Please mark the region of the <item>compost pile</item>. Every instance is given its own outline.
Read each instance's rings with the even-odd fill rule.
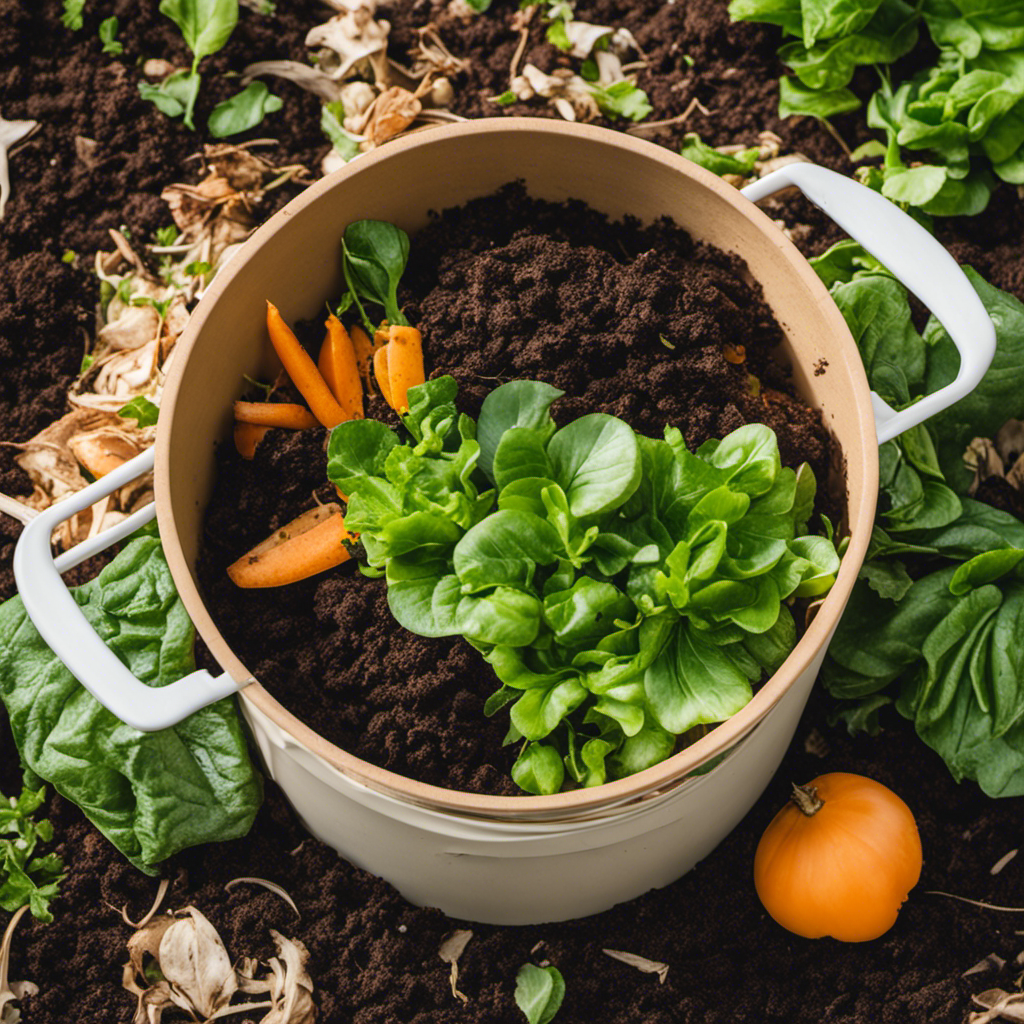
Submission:
[[[199,907],[219,931],[232,957],[275,955],[269,928],[304,942],[321,1020],[360,1022],[512,1022],[523,1019],[513,1000],[516,972],[526,961],[557,966],[567,983],[558,1022],[724,1022],[961,1023],[982,988],[1016,989],[1019,919],[927,894],[942,889],[1004,906],[1019,905],[1021,859],[1004,860],[1020,844],[1020,798],[990,801],[971,783],[955,784],[942,761],[919,743],[910,724],[892,714],[878,737],[851,737],[826,721],[832,703],[816,691],[782,768],[748,818],[707,861],[673,886],[587,921],[525,928],[476,927],[458,961],[458,1000],[438,950],[460,924],[407,904],[385,884],[343,862],[304,833],[273,786],[248,838],[182,853],[167,865],[167,907]],[[99,292],[90,254],[110,245],[108,229],[125,227],[132,239],[148,239],[171,218],[159,192],[170,183],[196,181],[201,141],[139,96],[135,61],[156,56],[189,64],[182,40],[154,3],[100,0],[85,5],[85,29],[74,34],[61,24],[62,4],[0,0],[0,114],[42,125],[11,157],[13,192],[0,227],[0,437],[24,441],[61,417],[80,364]],[[790,784],[830,770],[862,772],[899,791],[917,816],[925,852],[923,877],[890,933],[864,946],[797,939],[768,920],[749,882],[754,846]],[[577,17],[630,29],[648,62],[638,76],[658,120],[690,115],[652,136],[677,150],[685,131],[698,131],[706,143],[756,145],[761,132],[776,132],[784,149],[844,171],[850,166],[839,144],[812,118],[777,118],[778,33],[762,25],[731,25],[720,0],[634,3],[580,0]],[[23,1021],[131,1020],[135,1001],[121,986],[130,928],[121,918],[122,905],[135,920],[151,905],[157,883],[134,870],[67,802],[52,796],[46,808],[68,874],[51,906],[53,924],[22,921],[13,946],[10,979],[34,982],[19,1002]],[[448,50],[471,61],[455,74],[451,111],[465,117],[495,112],[489,98],[504,93],[520,33],[510,26],[514,4],[501,2],[475,20],[448,16],[440,3],[388,5],[394,54],[415,45],[418,28],[436,19]],[[195,123],[205,125],[212,108],[239,88],[222,73],[261,59],[306,61],[305,34],[325,16],[314,2],[295,2],[266,17],[246,8],[227,46],[204,62]],[[1024,299],[1024,203],[1005,187],[980,216],[937,221],[939,238],[995,285]],[[319,98],[287,82],[273,84],[286,107],[250,133],[274,138],[273,163],[315,168],[325,151]],[[801,200],[773,207],[806,254],[819,254],[839,237],[835,229]],[[0,791],[16,794],[21,784],[17,758],[5,721],[0,724]],[[535,24],[520,61],[551,70],[565,60]],[[0,515],[0,597],[12,595],[11,556],[20,525]],[[0,450],[0,491],[28,497],[33,486],[5,447]],[[271,879],[288,890],[302,916],[271,892],[225,883],[252,874]],[[603,949],[626,951],[668,966],[663,979],[606,956]],[[103,54],[97,25],[117,14],[124,55]],[[834,117],[833,127],[851,148],[868,139],[861,117]],[[260,220],[299,190],[289,183],[266,195],[257,212]],[[512,115],[558,115],[546,105],[513,103]],[[84,159],[75,136],[96,140]]]

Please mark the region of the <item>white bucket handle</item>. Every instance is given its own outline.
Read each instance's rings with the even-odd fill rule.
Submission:
[[[120,720],[144,733],[171,727],[201,708],[242,688],[225,673],[216,677],[201,669],[167,686],[155,688],[140,682],[95,632],[61,578],[62,574],[129,535],[155,518],[156,504],[147,505],[110,529],[54,559],[51,554],[51,536],[56,526],[154,468],[154,451],[150,448],[80,491],[43,511],[26,526],[15,549],[13,568],[17,586],[29,618],[47,644],[84,687]]]
[[[898,412],[873,391],[871,395],[879,444],[885,443],[951,405],[976,388],[992,362],[996,346],[995,327],[965,273],[943,246],[923,227],[888,199],[847,177],[815,164],[799,162],[784,166],[741,190],[743,195],[755,203],[784,188],[794,186],[877,259],[934,314],[946,330],[960,353],[960,368],[955,381]]]
[[[59,575],[119,541],[155,518],[155,505],[141,509],[115,527],[79,545],[54,560],[50,548],[52,532],[61,523],[154,468],[154,453],[151,448],[82,490],[42,512],[27,525],[16,547],[13,566],[17,585],[29,617],[49,647],[97,700],[125,723],[145,733],[171,727],[208,704],[233,694],[248,683],[237,683],[226,674],[215,677],[203,669],[165,687],[152,688],[139,681],[95,633]],[[959,400],[979,383],[995,354],[995,327],[959,265],[926,230],[888,200],[846,177],[814,164],[792,163],[741,190],[754,203],[786,187],[795,186],[878,259],[938,317],[960,351],[961,365],[956,381],[898,413],[872,391],[879,444],[887,441]]]

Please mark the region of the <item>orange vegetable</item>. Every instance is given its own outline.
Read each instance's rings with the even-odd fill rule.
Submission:
[[[254,456],[256,448],[263,439],[270,428],[269,426],[263,426],[246,422],[236,422],[234,428],[234,441],[237,452],[246,460],[251,460]]]
[[[407,393],[409,388],[424,383],[425,377],[421,332],[411,326],[393,325],[389,328],[388,359],[388,376],[392,407],[401,414],[407,412],[409,408]]]
[[[374,351],[374,368],[375,378],[382,395],[390,407],[394,408],[389,377],[389,345],[384,345]]]
[[[349,334],[339,320],[332,313],[326,321],[327,334],[320,349],[318,365],[321,374],[348,419],[363,419],[363,398],[354,346]]]
[[[865,941],[878,938],[892,927],[903,902],[920,877],[923,853],[913,813],[895,793],[871,779],[848,773],[832,773],[818,777],[805,786],[795,786],[792,801],[777,814],[764,833],[754,857],[755,888],[767,911],[780,925],[807,939],[828,936],[845,941]]]
[[[291,429],[308,429],[318,426],[318,421],[309,410],[299,404],[289,403],[251,402],[238,401],[234,402],[234,415],[237,422],[256,426],[271,427],[281,427]]]
[[[227,568],[228,577],[237,585],[244,588],[263,588],[280,586],[302,580],[332,568],[346,561],[351,556],[344,543],[354,539],[345,528],[340,506],[332,502],[308,511],[275,532]]]
[[[369,389],[374,353],[381,346],[371,340],[365,331],[361,326],[356,325],[352,327],[349,333],[355,351],[356,361],[360,376],[368,389]]]
[[[388,320],[383,320],[375,332],[374,343],[375,349],[385,344],[389,341],[389,329]]]
[[[726,361],[736,365],[742,364],[746,358],[745,346],[737,344],[726,343],[723,347],[723,354]]]
[[[267,301],[267,324],[271,342],[289,376],[309,405],[313,413],[322,425],[330,429],[347,418],[344,412],[311,358],[303,348],[274,305]]]

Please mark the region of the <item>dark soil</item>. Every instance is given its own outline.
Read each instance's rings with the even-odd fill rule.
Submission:
[[[579,202],[557,205],[528,198],[520,184],[442,215],[414,239],[402,297],[406,315],[424,331],[429,372],[457,377],[461,410],[475,417],[486,394],[504,379],[541,379],[567,392],[553,410],[562,424],[594,410],[618,416],[649,436],[660,436],[666,423],[680,426],[691,449],[751,421],[767,422],[777,430],[785,463],[811,462],[819,480],[826,480],[831,444],[818,414],[768,383],[785,386],[785,374],[770,356],[782,333],[736,258],[698,244],[668,221],[646,229],[630,223],[614,225]],[[250,547],[329,493],[323,432],[270,434],[248,463],[228,443],[220,448],[218,481],[207,514],[204,545],[198,563],[210,613],[243,663],[286,707],[332,741],[370,762],[432,784],[489,793],[517,793],[508,773],[517,750],[502,746],[508,714],[485,718],[482,705],[498,684],[480,656],[461,638],[427,639],[397,628],[388,610],[385,583],[361,576],[351,564],[283,591],[239,591],[224,569]],[[745,363],[729,363],[722,353],[724,344],[745,345]],[[388,421],[395,420],[378,396],[370,412]],[[766,383],[757,397],[750,396],[750,372]]]
[[[558,1024],[963,1024],[973,991],[1016,987],[1019,916],[985,911],[926,894],[936,888],[1005,905],[1020,905],[1021,857],[992,877],[990,866],[1021,843],[1021,800],[989,801],[972,784],[954,785],[941,761],[916,740],[909,726],[892,715],[879,739],[852,739],[826,724],[828,701],[815,694],[780,773],[744,823],[709,859],[674,886],[587,921],[531,928],[478,928],[461,961],[460,984],[471,1000],[464,1008],[452,998],[437,944],[457,923],[407,904],[389,888],[305,836],[272,786],[250,838],[189,853],[168,869],[188,872],[170,891],[169,906],[196,904],[220,927],[233,956],[269,952],[267,927],[277,927],[309,945],[321,1021],[363,1024],[510,1024],[523,1019],[512,1003],[515,972],[527,959],[547,958],[565,974],[568,994]],[[0,231],[0,439],[25,439],[61,413],[97,293],[89,265],[108,228],[123,223],[142,238],[169,221],[158,192],[171,181],[195,181],[200,139],[163,118],[137,97],[138,57],[185,57],[177,32],[157,13],[157,1],[96,0],[86,5],[84,30],[73,35],[61,26],[59,0],[0,0],[0,112],[8,119],[35,117],[45,126],[11,158],[14,192]],[[924,876],[891,933],[876,942],[853,946],[796,939],[768,921],[749,884],[751,859],[759,834],[786,797],[788,782],[832,770],[861,772],[896,788],[918,817],[925,853]],[[695,96],[708,108],[657,139],[671,147],[689,127],[713,143],[751,142],[762,128],[777,130],[789,147],[836,168],[849,169],[838,146],[813,120],[775,118],[776,30],[728,23],[724,0],[579,0],[581,17],[631,27],[653,62],[643,81],[659,119],[681,113]],[[53,798],[50,809],[70,873],[52,925],[23,924],[15,938],[12,975],[41,985],[40,995],[23,1003],[26,1024],[131,1021],[135,1001],[119,987],[128,929],[106,901],[137,916],[148,907],[156,884],[128,867],[72,806]],[[458,110],[465,114],[496,113],[477,96],[503,92],[515,35],[508,26],[513,0],[497,0],[489,14],[466,25],[446,20],[439,5],[409,0],[388,5],[398,42],[435,14],[452,52],[474,58],[470,70],[456,81]],[[958,257],[1024,300],[1024,203],[1005,187],[982,216],[940,224],[939,235]],[[206,63],[199,119],[236,86],[216,73],[270,56],[304,59],[304,32],[323,16],[316,0],[288,0],[270,20],[245,10],[227,49]],[[313,162],[322,149],[316,100],[284,82],[274,84],[286,107],[254,133],[277,138],[279,162]],[[808,254],[820,251],[839,234],[805,202],[789,199],[775,208]],[[304,915],[298,922],[279,899],[258,889],[223,890],[224,881],[251,873],[273,878],[291,891]],[[604,946],[636,952],[671,965],[665,985],[603,956]],[[11,557],[18,524],[0,516],[0,597],[12,594]],[[11,794],[18,782],[17,756],[0,715],[0,788]],[[104,58],[96,34],[100,20],[118,13],[125,56]],[[75,158],[75,135],[96,139],[104,162],[90,170]],[[23,493],[26,483],[0,448],[0,490]],[[1007,959],[1007,968],[962,979],[961,974],[992,951]],[[865,140],[856,114],[835,123],[851,146]],[[535,28],[530,60],[553,68],[555,59]],[[811,732],[831,750],[822,758],[804,751]],[[260,217],[295,192],[273,193]],[[81,254],[74,265],[59,261],[66,248]],[[543,113],[516,105],[509,114]]]

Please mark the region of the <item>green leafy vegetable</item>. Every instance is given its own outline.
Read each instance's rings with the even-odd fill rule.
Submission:
[[[682,156],[718,175],[733,174],[747,177],[752,174],[759,155],[759,147],[751,147],[732,154],[724,153],[705,144],[698,133],[693,132],[685,134],[680,152]]]
[[[730,717],[750,700],[754,684],[781,665],[797,638],[787,599],[825,593],[833,583],[840,561],[830,539],[806,535],[816,487],[809,467],[782,468],[775,436],[767,427],[750,424],[691,453],[678,430],[666,429],[665,440],[647,439],[613,416],[588,414],[557,430],[549,409],[562,392],[537,381],[513,381],[492,391],[483,402],[478,424],[455,412],[455,380],[442,376],[409,391],[408,440],[373,420],[343,422],[330,434],[328,477],[349,497],[346,526],[359,533],[370,569],[386,575],[390,610],[403,627],[425,636],[463,635],[494,669],[500,687],[487,703],[487,714],[510,708],[510,742],[523,743],[511,776],[526,792],[551,793],[568,784],[594,785],[644,769],[673,754],[679,736]],[[392,287],[382,269],[374,288]]]
[[[63,0],[63,13],[61,17],[62,24],[67,28],[73,31],[77,31],[82,29],[84,24],[83,16],[86,0]]]
[[[184,126],[194,130],[193,114],[200,83],[198,68],[202,59],[219,51],[227,42],[238,21],[238,0],[161,0],[159,11],[176,24],[193,55],[190,72],[176,72],[158,86],[143,82],[139,83],[139,93],[169,117],[183,116]]]
[[[103,20],[100,25],[98,34],[103,45],[102,52],[114,56],[120,55],[124,49],[123,44],[116,38],[119,28],[119,20],[115,15]]]
[[[360,299],[383,307],[388,323],[403,325],[409,324],[397,303],[397,289],[409,256],[409,239],[406,233],[389,222],[366,220],[350,223],[345,231],[342,242],[344,275],[349,291],[353,296],[365,325],[372,337],[376,327],[367,316]]]
[[[77,804],[98,829],[139,869],[156,875],[158,864],[178,851],[197,844],[238,838],[248,832],[261,801],[261,780],[252,765],[237,711],[230,699],[207,706],[172,729],[142,734],[119,721],[82,687],[35,631],[18,596],[0,606],[0,692],[27,775],[50,782],[61,795]],[[71,591],[87,619],[118,657],[147,685],[164,686],[193,671],[193,629],[176,591],[157,537],[144,534],[128,544],[94,580]]]
[[[62,859],[57,854],[34,855],[38,844],[53,841],[53,828],[48,820],[34,820],[35,813],[44,803],[46,790],[44,785],[37,790],[24,788],[19,798],[7,798],[0,792],[0,908],[12,913],[27,904],[36,920],[51,922],[53,918],[48,904],[58,895],[59,884],[65,878]]]
[[[136,396],[127,403],[118,411],[118,415],[123,418],[135,419],[140,428],[151,426],[157,423],[160,408],[145,396]]]
[[[280,98],[270,93],[266,85],[256,80],[239,93],[217,105],[210,114],[208,126],[211,135],[217,139],[241,133],[257,126],[267,114],[280,110],[284,104]]]
[[[561,973],[554,967],[543,968],[527,963],[520,968],[516,979],[515,1002],[530,1024],[548,1024],[554,1018],[562,1004],[565,994],[565,984]]]
[[[876,139],[870,151],[861,146],[854,157],[884,156],[882,166],[862,169],[862,180],[896,202],[934,216],[974,215],[985,208],[999,179],[1012,184],[1024,184],[1024,8],[1012,0],[924,0],[913,7],[899,0],[733,0],[729,9],[734,19],[770,22],[797,39],[784,44],[778,54],[796,75],[780,81],[780,115],[804,114],[825,118],[859,108],[859,100],[847,87],[856,65],[874,63],[882,80],[866,111],[868,125],[885,133],[885,144]],[[914,47],[921,16],[939,52],[937,59],[906,81],[893,84],[885,67]]]
[[[642,120],[650,114],[653,109],[645,92],[630,81],[619,81],[605,87],[593,83],[590,88],[598,107],[606,116],[620,118],[636,122]]]
[[[321,129],[331,142],[333,147],[341,156],[347,162],[360,154],[360,139],[344,129],[342,123],[344,119],[344,106],[339,102],[328,102],[321,107]]]
[[[868,554],[848,607],[831,645],[822,678],[832,694],[848,703],[836,715],[852,730],[878,731],[880,713],[891,704],[914,723],[920,737],[943,757],[955,779],[974,778],[989,796],[1024,795],[1024,668],[1014,636],[1024,627],[1024,524],[1011,515],[962,496],[971,480],[962,463],[965,447],[973,437],[992,436],[1007,418],[1024,415],[1024,357],[1019,349],[1024,331],[1024,305],[966,270],[997,330],[997,353],[991,368],[975,391],[927,423],[880,447],[880,509]],[[954,345],[934,317],[921,335],[913,328],[907,294],[866,252],[847,241],[812,262],[834,295],[859,345],[872,387],[899,408],[953,380],[960,361]]]

